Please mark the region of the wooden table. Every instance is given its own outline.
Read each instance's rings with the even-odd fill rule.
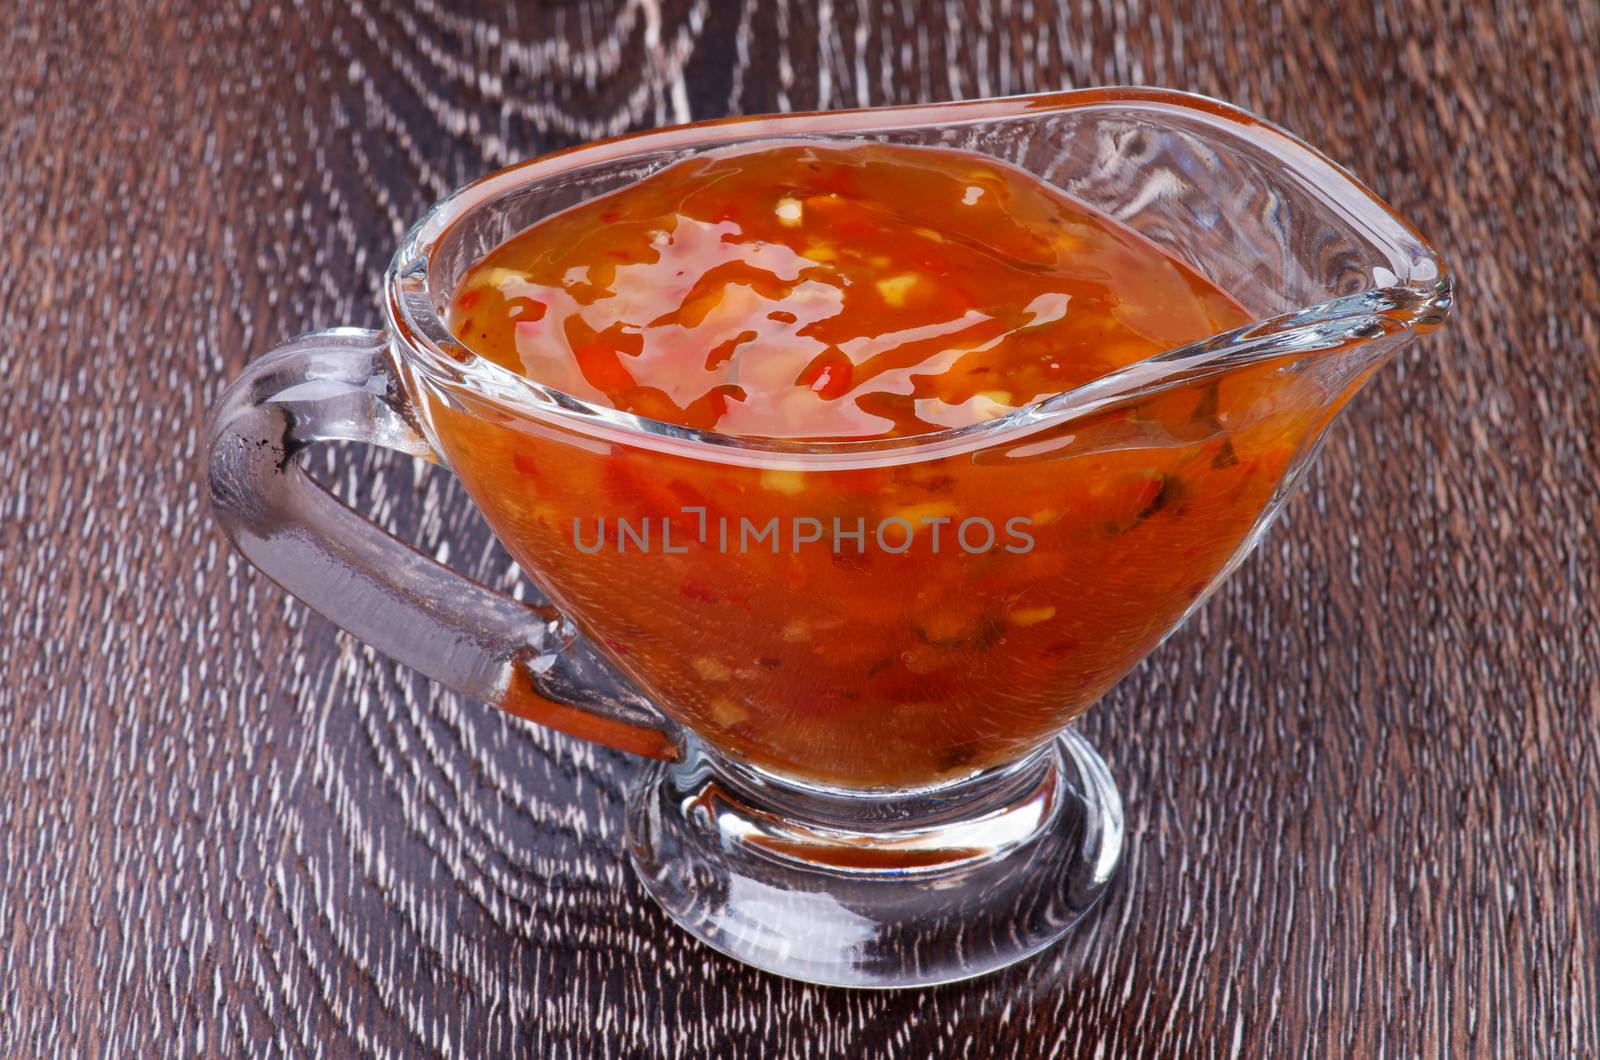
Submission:
[[[1594,0],[1266,7],[1247,15],[1224,3],[862,2],[851,0],[569,2],[513,13],[393,0],[72,5],[12,0],[0,41],[0,882],[0,1056],[611,1056],[1578,1057],[1600,1050],[1600,542],[1598,11]],[[975,96],[1114,82],[1165,84],[1226,97],[1301,132],[1347,164],[1438,243],[1459,274],[1459,312],[1444,331],[1410,348],[1356,404],[1271,539],[1191,625],[1122,685],[1084,724],[1123,785],[1132,843],[1122,880],[1089,929],[1037,961],[976,983],[887,995],[812,988],[755,973],[694,945],[651,906],[625,865],[618,832],[631,762],[445,695],[315,618],[232,555],[205,514],[197,451],[205,407],[251,354],[313,326],[376,323],[377,280],[402,228],[451,187],[499,165],[576,141],[691,117]],[[519,577],[449,477],[367,449],[318,449],[317,465],[346,497],[481,580],[508,587]]]

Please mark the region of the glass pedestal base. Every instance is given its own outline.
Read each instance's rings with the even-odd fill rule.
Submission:
[[[740,766],[693,742],[681,761],[653,765],[630,794],[626,824],[631,859],[647,890],[679,925],[708,945],[736,959],[779,975],[818,984],[882,988],[924,986],[982,975],[1024,959],[1060,939],[1100,898],[1117,868],[1124,836],[1120,798],[1103,761],[1083,739],[1069,730],[1031,758],[952,786],[876,797],[798,786]]]

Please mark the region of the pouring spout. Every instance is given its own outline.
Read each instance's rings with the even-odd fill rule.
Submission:
[[[1016,427],[1031,436],[1031,448],[1044,444],[1046,438],[1070,427],[1081,439],[1085,425],[1110,411],[1135,409],[1157,400],[1162,394],[1213,385],[1225,378],[1253,379],[1256,390],[1277,391],[1281,402],[1293,390],[1296,403],[1327,403],[1336,411],[1358,389],[1376,370],[1409,339],[1439,327],[1450,314],[1453,292],[1450,277],[1442,272],[1430,281],[1375,288],[1267,318],[1176,348],[1108,374],[1015,414],[995,427]],[[1139,419],[1148,424],[1160,419],[1147,413]],[[1013,446],[1008,450],[1014,457],[1024,451]],[[1308,381],[1317,385],[1307,392]]]

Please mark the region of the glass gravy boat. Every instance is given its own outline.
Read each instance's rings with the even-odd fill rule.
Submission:
[[[644,885],[678,923],[713,947],[759,967],[808,981],[857,986],[914,986],[977,975],[1015,962],[1060,938],[1108,886],[1124,842],[1120,802],[1104,763],[1068,726],[1190,614],[1260,539],[1340,410],[1399,346],[1447,316],[1451,284],[1437,253],[1373,194],[1311,146],[1236,108],[1198,96],[1148,89],[1109,89],[963,103],[727,120],[641,133],[550,155],[490,175],[442,200],[408,234],[387,273],[386,330],[331,329],[294,340],[257,359],[217,402],[209,439],[209,489],[217,519],[240,551],[290,592],[372,645],[457,691],[584,738],[654,759],[628,801],[628,849]],[[1166,352],[995,420],[914,438],[793,444],[698,432],[595,406],[527,380],[472,354],[440,319],[460,276],[491,248],[545,216],[707,149],[792,139],[943,145],[983,153],[1025,169],[1131,228],[1212,280],[1257,318],[1257,323]],[[305,446],[329,439],[375,443],[448,464],[549,604],[529,607],[469,581],[394,540],[316,486],[292,458]]]

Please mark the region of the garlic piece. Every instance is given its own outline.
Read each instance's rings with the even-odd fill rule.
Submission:
[[[885,303],[892,307],[898,307],[904,305],[908,292],[917,284],[919,277],[913,273],[906,273],[877,281],[876,286]]]
[[[1024,628],[1040,624],[1054,617],[1057,609],[1052,606],[1038,606],[1013,609],[1007,616],[1007,620],[1011,625]]]
[[[954,516],[959,509],[953,504],[942,500],[901,506],[892,511],[892,516],[905,519],[914,529],[920,527],[924,520],[935,520]]]
[[[765,489],[791,497],[799,495],[806,487],[803,473],[792,470],[769,469],[761,471],[760,484]]]
[[[714,722],[724,728],[731,728],[749,719],[749,711],[738,703],[725,697],[717,697],[708,704],[709,712]]]
[[[709,657],[700,657],[693,660],[692,665],[698,676],[707,681],[726,681],[731,675],[731,671],[728,666],[716,659]]]

